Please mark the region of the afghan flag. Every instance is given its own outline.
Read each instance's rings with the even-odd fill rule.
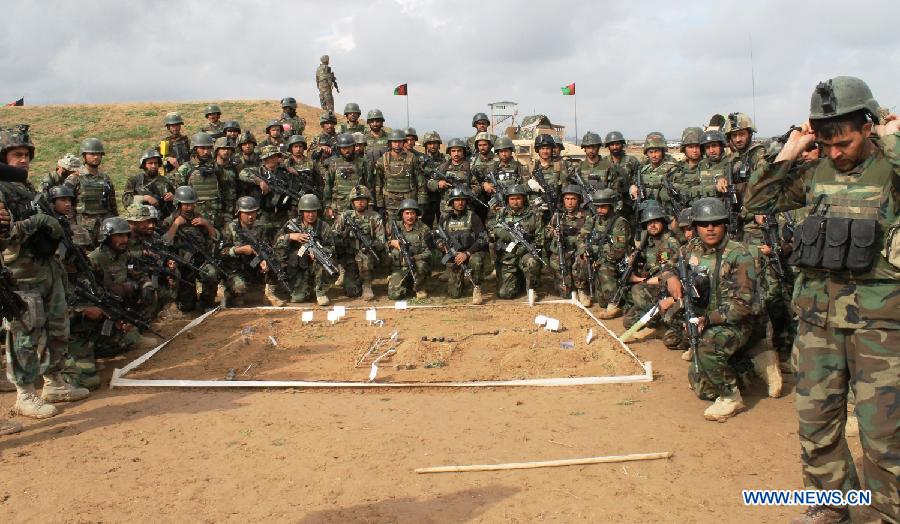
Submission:
[[[564,86],[560,88],[563,95],[567,96],[571,95],[575,95],[575,83],[571,83],[570,85]]]
[[[8,107],[17,106],[24,106],[24,97],[9,103],[5,105]]]
[[[406,96],[408,95],[408,91],[407,84],[401,84],[394,89],[393,94],[393,95],[400,96]]]

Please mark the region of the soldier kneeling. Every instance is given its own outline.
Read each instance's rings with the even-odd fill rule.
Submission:
[[[385,237],[384,225],[380,215],[369,208],[371,194],[366,186],[355,186],[349,195],[353,209],[338,215],[333,226],[335,234],[340,238],[342,245],[340,263],[344,270],[343,288],[347,297],[358,297],[361,292],[363,300],[370,301],[374,299],[374,293],[372,289],[372,274],[384,253]]]
[[[431,271],[430,265],[432,238],[432,232],[419,218],[421,210],[414,199],[405,199],[399,205],[398,216],[401,220],[400,225],[391,217],[387,244],[390,254],[392,270],[388,280],[388,297],[392,300],[400,300],[414,290],[416,298],[423,299],[428,297],[425,287]]]
[[[222,232],[221,254],[222,265],[225,272],[224,281],[226,303],[228,307],[238,307],[243,306],[252,284],[257,287],[266,281],[266,276],[271,270],[264,254],[258,253],[254,246],[265,242],[265,227],[257,222],[259,203],[254,197],[246,196],[237,200],[237,218],[226,225]]]
[[[442,215],[435,231],[439,247],[445,254],[443,261],[447,269],[448,279],[448,297],[459,298],[462,294],[464,284],[463,275],[473,283],[472,303],[478,305],[483,303],[481,284],[484,270],[484,256],[488,243],[487,235],[482,220],[467,206],[471,196],[465,186],[452,189],[449,197],[450,211]]]
[[[291,290],[290,302],[303,302],[309,299],[310,287],[314,287],[317,304],[324,307],[330,303],[327,292],[337,274],[338,269],[333,260],[334,240],[332,228],[320,218],[321,202],[315,195],[307,194],[302,197],[298,204],[299,217],[290,219],[277,234],[275,248],[281,261],[285,262],[287,275]]]

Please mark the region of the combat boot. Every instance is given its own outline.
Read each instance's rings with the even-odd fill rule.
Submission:
[[[472,303],[475,305],[479,305],[483,304],[483,300],[482,291],[480,286],[474,286],[472,296]]]
[[[657,336],[657,329],[653,327],[644,327],[636,332],[632,335],[631,340],[635,341],[639,341],[654,338]]]
[[[704,411],[704,417],[708,420],[712,421],[725,422],[729,418],[734,416],[745,408],[741,395],[739,390],[735,389],[733,394],[717,397],[713,404]]]
[[[330,301],[327,295],[317,295],[316,298],[317,304],[320,306],[326,306],[330,304]]]
[[[362,284],[362,299],[366,301],[370,301],[374,300],[375,296],[371,286],[371,284]]]
[[[14,421],[8,420],[0,417],[0,435],[7,435],[17,433],[22,431],[23,427],[22,425]]]
[[[851,519],[849,511],[846,507],[838,508],[834,508],[827,506],[810,506],[803,514],[791,520],[789,524],[851,524]]]
[[[419,299],[424,299],[428,298],[428,294],[426,290],[422,289],[424,290],[417,290],[416,293],[416,298]]]
[[[339,273],[337,278],[334,283],[334,287],[342,288],[343,286],[344,281],[345,277],[345,270],[342,264],[339,268]]]
[[[599,311],[595,316],[599,319],[612,319],[617,318],[622,315],[622,310],[617,304],[609,303],[606,308]]]
[[[681,355],[681,359],[685,361],[691,361],[693,357],[693,349],[689,349],[684,351]]]
[[[264,293],[267,300],[271,306],[277,307],[281,307],[284,305],[284,301],[277,297],[274,284],[266,284],[264,289]]]
[[[776,398],[780,397],[783,385],[783,381],[777,356],[775,352],[771,350],[766,350],[753,357],[752,360],[754,368],[757,374],[764,379],[768,387],[768,396],[772,398]]]
[[[19,389],[17,395],[16,402],[11,411],[16,414],[37,419],[43,419],[53,417],[59,413],[58,409],[51,404],[44,401],[41,397],[36,394],[34,386],[32,385],[25,388]]]
[[[81,400],[88,397],[90,393],[88,389],[73,385],[66,381],[64,379],[60,373],[55,373],[54,375],[44,376],[44,386],[42,390],[41,398],[45,401],[53,403],[60,402],[72,402]]]
[[[592,304],[592,300],[586,291],[579,289],[577,292],[577,299],[580,304],[585,307],[590,307]]]

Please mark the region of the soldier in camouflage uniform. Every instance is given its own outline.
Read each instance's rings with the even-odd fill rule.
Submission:
[[[379,262],[384,256],[385,230],[381,215],[370,208],[371,194],[365,186],[356,186],[351,190],[349,197],[352,208],[337,215],[334,222],[333,230],[336,238],[340,245],[340,264],[344,269],[343,289],[347,297],[356,297],[362,295],[363,300],[370,301],[374,299],[374,293],[372,289],[372,275]],[[355,225],[364,239],[371,246],[372,252],[366,249],[351,224]]]
[[[324,162],[335,154],[335,143],[338,135],[335,130],[337,122],[336,117],[333,112],[328,112],[320,116],[319,122],[322,132],[316,136],[310,146],[311,154],[311,158],[320,164]]]
[[[54,187],[64,184],[68,176],[78,171],[82,166],[81,160],[74,154],[68,153],[61,158],[57,162],[56,168],[45,176],[41,183],[41,191],[46,194],[49,194],[49,190]]]
[[[333,230],[325,221],[318,219],[322,206],[321,201],[314,195],[303,195],[298,206],[300,216],[292,219],[279,231],[276,238],[275,249],[284,266],[292,286],[290,301],[294,303],[309,301],[311,288],[314,292],[318,306],[327,306],[330,302],[327,292],[334,280],[335,275],[330,275],[321,264],[316,261],[312,254],[303,249],[312,234],[322,246],[329,256],[333,255],[335,247]],[[294,232],[290,226],[300,230]]]
[[[175,196],[176,212],[168,217],[163,223],[166,241],[177,248],[180,256],[192,262],[200,271],[180,264],[178,270],[183,280],[178,286],[177,301],[178,308],[183,312],[193,311],[198,305],[195,281],[201,280],[201,289],[199,308],[202,312],[214,306],[219,278],[217,268],[200,254],[194,254],[191,249],[204,253],[211,259],[221,236],[213,225],[196,211],[198,200],[197,190],[189,186],[176,187]]]
[[[731,163],[734,183],[739,185],[742,194],[752,172],[763,168],[766,150],[764,144],[753,144],[753,135],[756,130],[751,118],[743,113],[730,113],[728,117],[724,129],[725,135],[731,151],[730,159]]]
[[[364,133],[360,132],[355,132],[351,135],[354,140],[354,154],[361,159],[365,176],[370,193],[374,192],[374,161],[367,151],[368,144]],[[374,200],[369,204],[374,207]]]
[[[586,158],[579,163],[578,169],[586,183],[590,186],[589,190],[593,191],[597,189],[610,188],[620,194],[624,193],[626,181],[622,178],[619,170],[614,169],[610,161],[599,154],[600,148],[603,144],[600,135],[588,131],[581,140],[581,147],[584,151]]]
[[[496,140],[498,136],[488,133],[487,129],[490,125],[490,120],[485,113],[477,113],[473,116],[471,126],[475,129],[475,133],[467,139],[467,155],[474,156],[478,151],[477,147],[478,135],[481,133],[487,133],[489,142],[493,144]]]
[[[260,164],[260,160],[256,150],[257,142],[253,134],[249,131],[244,131],[237,142],[238,149],[237,154],[232,156],[232,167],[235,172],[239,174],[245,169],[251,167],[258,167]],[[239,190],[242,194],[245,188],[239,183]]]
[[[427,201],[425,189],[425,183],[420,168],[412,154],[404,150],[405,134],[402,130],[396,129],[391,131],[389,137],[390,151],[384,153],[375,166],[375,192],[376,206],[386,210],[389,215],[394,215],[399,211],[401,202],[407,199],[413,199],[424,205]]]
[[[300,190],[300,179],[295,177],[282,166],[283,155],[276,147],[269,145],[260,148],[259,156],[261,163],[258,167],[249,167],[242,170],[239,176],[239,182],[243,187],[243,195],[254,197],[260,204],[259,223],[267,232],[266,238],[271,238],[287,219],[293,216],[297,216],[296,201],[288,195],[274,193],[266,180],[277,178],[282,179],[286,176],[290,186],[297,186],[293,189]]]
[[[282,113],[278,121],[282,125],[283,133],[288,137],[298,135],[303,135],[306,125],[305,119],[298,117],[296,112],[297,102],[294,97],[286,97],[281,100]]]
[[[511,227],[520,229],[524,238],[538,250],[542,249],[544,244],[544,229],[540,216],[529,207],[527,198],[528,192],[525,186],[516,184],[509,188],[506,194],[506,205],[490,221],[488,227],[494,246],[494,260],[498,285],[497,297],[504,299],[512,299],[520,292],[523,283],[528,297],[529,303],[533,304],[536,300],[535,287],[539,280],[542,262],[516,241],[500,224],[501,222]]]
[[[135,196],[142,203],[156,208],[162,218],[166,217],[174,211],[174,187],[167,177],[160,172],[162,157],[160,153],[154,149],[150,149],[143,154],[139,161],[140,172],[132,176],[127,181],[122,195],[123,207],[127,208],[135,203]]]
[[[265,229],[256,222],[259,204],[255,197],[245,196],[238,200],[236,218],[228,223],[223,229],[221,242],[219,248],[222,267],[225,273],[223,277],[227,307],[242,307],[252,285],[259,286],[265,283],[265,275],[269,269],[266,261],[262,260],[254,267],[252,264],[257,255],[248,238],[265,242]]]
[[[302,183],[299,189],[303,194],[311,193],[321,196],[324,190],[324,181],[320,172],[314,161],[305,154],[307,150],[307,143],[305,138],[301,135],[294,135],[289,138],[286,149],[288,154],[284,161],[284,167],[293,174],[301,178]],[[311,187],[313,191],[309,190]]]
[[[531,172],[531,178],[528,182],[528,186],[539,196],[532,201],[532,206],[539,206],[545,222],[549,219],[553,211],[559,204],[559,196],[562,185],[569,183],[567,171],[562,161],[552,159],[553,155],[555,142],[551,136],[546,134],[540,134],[535,138],[534,149],[538,155]]]
[[[347,122],[341,124],[339,132],[342,133],[354,133],[358,132],[362,133],[366,133],[366,126],[359,121],[361,114],[360,106],[356,103],[351,102],[346,104],[343,113],[347,120]]]
[[[191,153],[189,138],[182,133],[184,122],[181,116],[176,112],[170,112],[165,116],[164,124],[169,134],[159,142],[159,150],[164,158],[166,173],[176,170],[184,163],[189,161]]]
[[[700,144],[703,151],[703,158],[698,165],[699,171],[699,182],[692,188],[688,189],[686,195],[692,203],[701,197],[722,197],[717,188],[718,180],[724,176],[725,171],[729,165],[729,159],[725,153],[726,141],[724,133],[716,130],[707,130],[701,136]]]
[[[672,211],[671,200],[667,192],[663,188],[663,179],[677,168],[675,163],[667,159],[667,151],[666,138],[660,133],[654,132],[647,135],[644,145],[644,153],[647,157],[648,162],[641,167],[629,190],[631,197],[638,206],[641,202],[638,195],[640,186],[644,191],[643,199],[656,200],[670,216]]]
[[[239,122],[235,120],[231,120],[229,121],[225,121],[223,125],[224,129],[224,137],[228,139],[232,144],[236,145],[240,138],[241,132],[241,127]]]
[[[337,89],[337,84],[335,76],[329,65],[330,60],[328,55],[323,55],[320,60],[320,64],[317,69],[316,74],[316,82],[319,92],[320,105],[322,109],[333,113],[334,109],[334,101],[332,89]]]
[[[390,214],[390,220],[395,223],[387,230],[387,239],[386,246],[391,262],[391,272],[388,278],[388,298],[392,300],[399,300],[414,292],[417,299],[423,299],[429,296],[425,289],[431,273],[431,262],[433,241],[431,229],[419,220],[421,211],[415,199],[408,198],[399,203],[396,212]],[[415,267],[408,267],[404,257],[401,252],[401,243],[395,235],[394,227],[409,245],[409,254]]]
[[[468,206],[470,196],[466,188],[453,188],[450,193],[449,199],[450,209],[440,219],[439,226],[448,237],[452,248],[457,252],[456,256],[445,264],[448,277],[447,283],[448,297],[453,298],[461,298],[464,285],[464,274],[468,271],[468,277],[473,285],[472,304],[479,305],[483,303],[482,284],[488,241],[488,236],[483,222]],[[436,236],[437,248],[447,254],[448,246]]]
[[[148,300],[145,312],[149,319],[155,319],[162,310],[169,304],[175,302],[178,279],[177,265],[171,260],[160,260],[158,256],[145,249],[144,242],[156,241],[158,233],[156,229],[159,222],[159,214],[156,208],[146,205],[132,205],[127,208],[124,216],[131,231],[128,242],[128,259],[133,262],[135,269],[144,273],[152,285],[155,296],[154,300]]]
[[[587,308],[592,304],[589,289],[585,251],[587,237],[591,230],[592,220],[582,208],[582,190],[578,185],[571,184],[562,187],[561,206],[548,222],[545,233],[545,239],[549,239],[548,252],[549,263],[556,282],[557,291],[561,297],[568,298],[572,290],[576,290],[579,302]]]
[[[217,104],[209,104],[204,112],[204,117],[208,120],[202,127],[201,125],[200,131],[208,134],[213,137],[214,140],[224,136],[225,131],[224,124],[221,120],[221,110]]]
[[[258,144],[259,149],[266,146],[271,146],[275,147],[283,154],[285,145],[284,132],[281,122],[278,120],[272,120],[267,123],[265,129],[265,137]]]
[[[114,185],[108,175],[100,171],[100,167],[104,154],[104,146],[98,138],[87,138],[82,142],[80,150],[83,163],[82,168],[68,177],[65,182],[72,187],[75,194],[77,221],[88,230],[95,244],[98,242],[99,227],[103,219],[117,215],[118,211]]]
[[[465,160],[465,143],[459,138],[449,139],[446,150],[448,158],[435,168],[431,177],[426,182],[427,190],[438,197],[440,201],[439,213],[449,212],[449,193],[457,184],[469,188],[479,183],[472,178],[470,163]],[[446,179],[446,175],[451,175],[462,182],[454,183]]]
[[[27,179],[29,166],[34,156],[34,147],[25,131],[8,130],[0,132],[0,162],[19,170],[5,169],[0,176],[0,218],[9,226],[0,228],[0,245],[3,249],[3,261],[17,283],[18,291],[29,307],[24,319],[10,322],[6,334],[6,376],[17,388],[17,397],[13,412],[34,418],[47,418],[58,414],[57,409],[48,402],[83,400],[90,393],[86,390],[69,385],[60,374],[67,351],[68,323],[63,277],[64,271],[55,253],[63,231],[59,221],[43,213],[35,213],[31,204],[37,192]],[[44,375],[44,388],[40,397],[35,392],[34,383],[39,375]]]
[[[189,162],[182,165],[170,181],[173,186],[189,186],[195,189],[199,199],[196,205],[196,211],[217,228],[224,226],[225,219],[230,213],[235,201],[236,184],[234,174],[226,158],[219,155],[219,151],[233,149],[226,139],[222,139],[216,144],[210,135],[200,131],[192,137],[192,156]],[[214,148],[217,153],[213,156]]]
[[[673,232],[677,239],[680,245],[684,246],[686,244],[692,239],[696,237],[695,231],[692,225],[692,207],[684,208],[675,220],[677,229],[677,230]]]
[[[446,161],[447,156],[439,151],[443,140],[436,131],[430,131],[425,133],[423,140],[423,145],[425,150],[422,160],[422,166],[423,178],[426,182],[426,186],[428,201],[424,208],[422,220],[431,228],[439,219],[440,215],[441,194],[440,191],[435,191],[431,189],[431,181],[437,168]]]
[[[351,195],[358,186],[368,186],[365,176],[366,168],[362,159],[356,156],[352,135],[344,133],[337,137],[335,143],[338,154],[327,159],[324,164],[325,170],[325,187],[324,191],[325,211],[327,219],[331,221],[351,207]]]
[[[472,197],[482,202],[485,200],[486,177],[487,173],[492,172],[497,161],[496,155],[492,150],[496,138],[486,132],[479,132],[475,138],[475,151],[470,160],[470,165],[472,176]],[[482,220],[486,220],[488,208],[479,204],[474,210]]]
[[[526,166],[514,158],[514,145],[510,137],[499,137],[495,143],[496,160],[490,171],[495,177],[500,188],[496,188],[488,179],[481,186],[492,201],[498,189],[503,195],[511,186],[526,184],[530,176]],[[505,203],[504,199],[497,198],[488,215],[493,216]]]
[[[623,216],[634,216],[634,210],[632,206],[633,201],[630,197],[629,192],[630,186],[633,180],[635,180],[641,165],[640,161],[635,157],[627,154],[626,149],[626,142],[621,132],[617,131],[612,131],[606,134],[604,141],[605,145],[610,154],[608,158],[609,162],[618,171],[618,178],[622,181],[621,200],[622,209],[621,211]]]
[[[377,109],[372,109],[367,114],[366,123],[370,129],[366,132],[366,137],[369,154],[372,155],[372,160],[377,160],[388,148],[388,138],[387,133],[383,127],[385,119],[381,110]]]
[[[692,200],[689,196],[689,192],[701,184],[700,169],[699,165],[702,159],[702,148],[700,144],[703,132],[700,127],[688,127],[683,130],[680,150],[686,157],[682,160],[677,162],[677,168],[669,177],[671,188],[677,192],[677,196],[669,192],[668,197],[673,204],[674,218],[676,219],[683,209],[690,207]]]
[[[601,319],[617,318],[622,312],[618,304],[613,303],[612,299],[617,289],[619,265],[633,245],[633,229],[627,218],[618,213],[619,193],[611,188],[596,189],[592,196],[596,210],[586,242],[586,251],[593,265],[594,285],[594,293],[593,298],[602,309],[597,315]]]
[[[798,272],[792,303],[800,319],[792,355],[796,372],[796,396],[805,485],[811,489],[843,491],[861,488],[844,433],[848,393],[853,392],[863,452],[862,464],[866,487],[872,491],[872,503],[885,522],[900,522],[900,419],[897,415],[900,394],[900,242],[897,235],[900,205],[900,121],[896,115],[881,116],[871,90],[862,80],[852,77],[838,77],[819,83],[811,98],[810,123],[793,132],[774,161],[753,172],[748,189],[747,209],[760,214],[804,208],[809,216],[798,226],[792,256]],[[849,522],[847,508],[816,506],[794,522]],[[798,157],[815,140],[823,146],[824,157],[801,164]]]

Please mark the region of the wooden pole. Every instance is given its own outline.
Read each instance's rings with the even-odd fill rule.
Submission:
[[[617,456],[606,456],[531,462],[511,463],[487,465],[462,465],[419,468],[414,470],[417,474],[428,473],[486,471],[521,469],[528,469],[577,465],[647,460],[669,458],[673,456],[673,452],[661,452],[657,453],[632,454]]]

